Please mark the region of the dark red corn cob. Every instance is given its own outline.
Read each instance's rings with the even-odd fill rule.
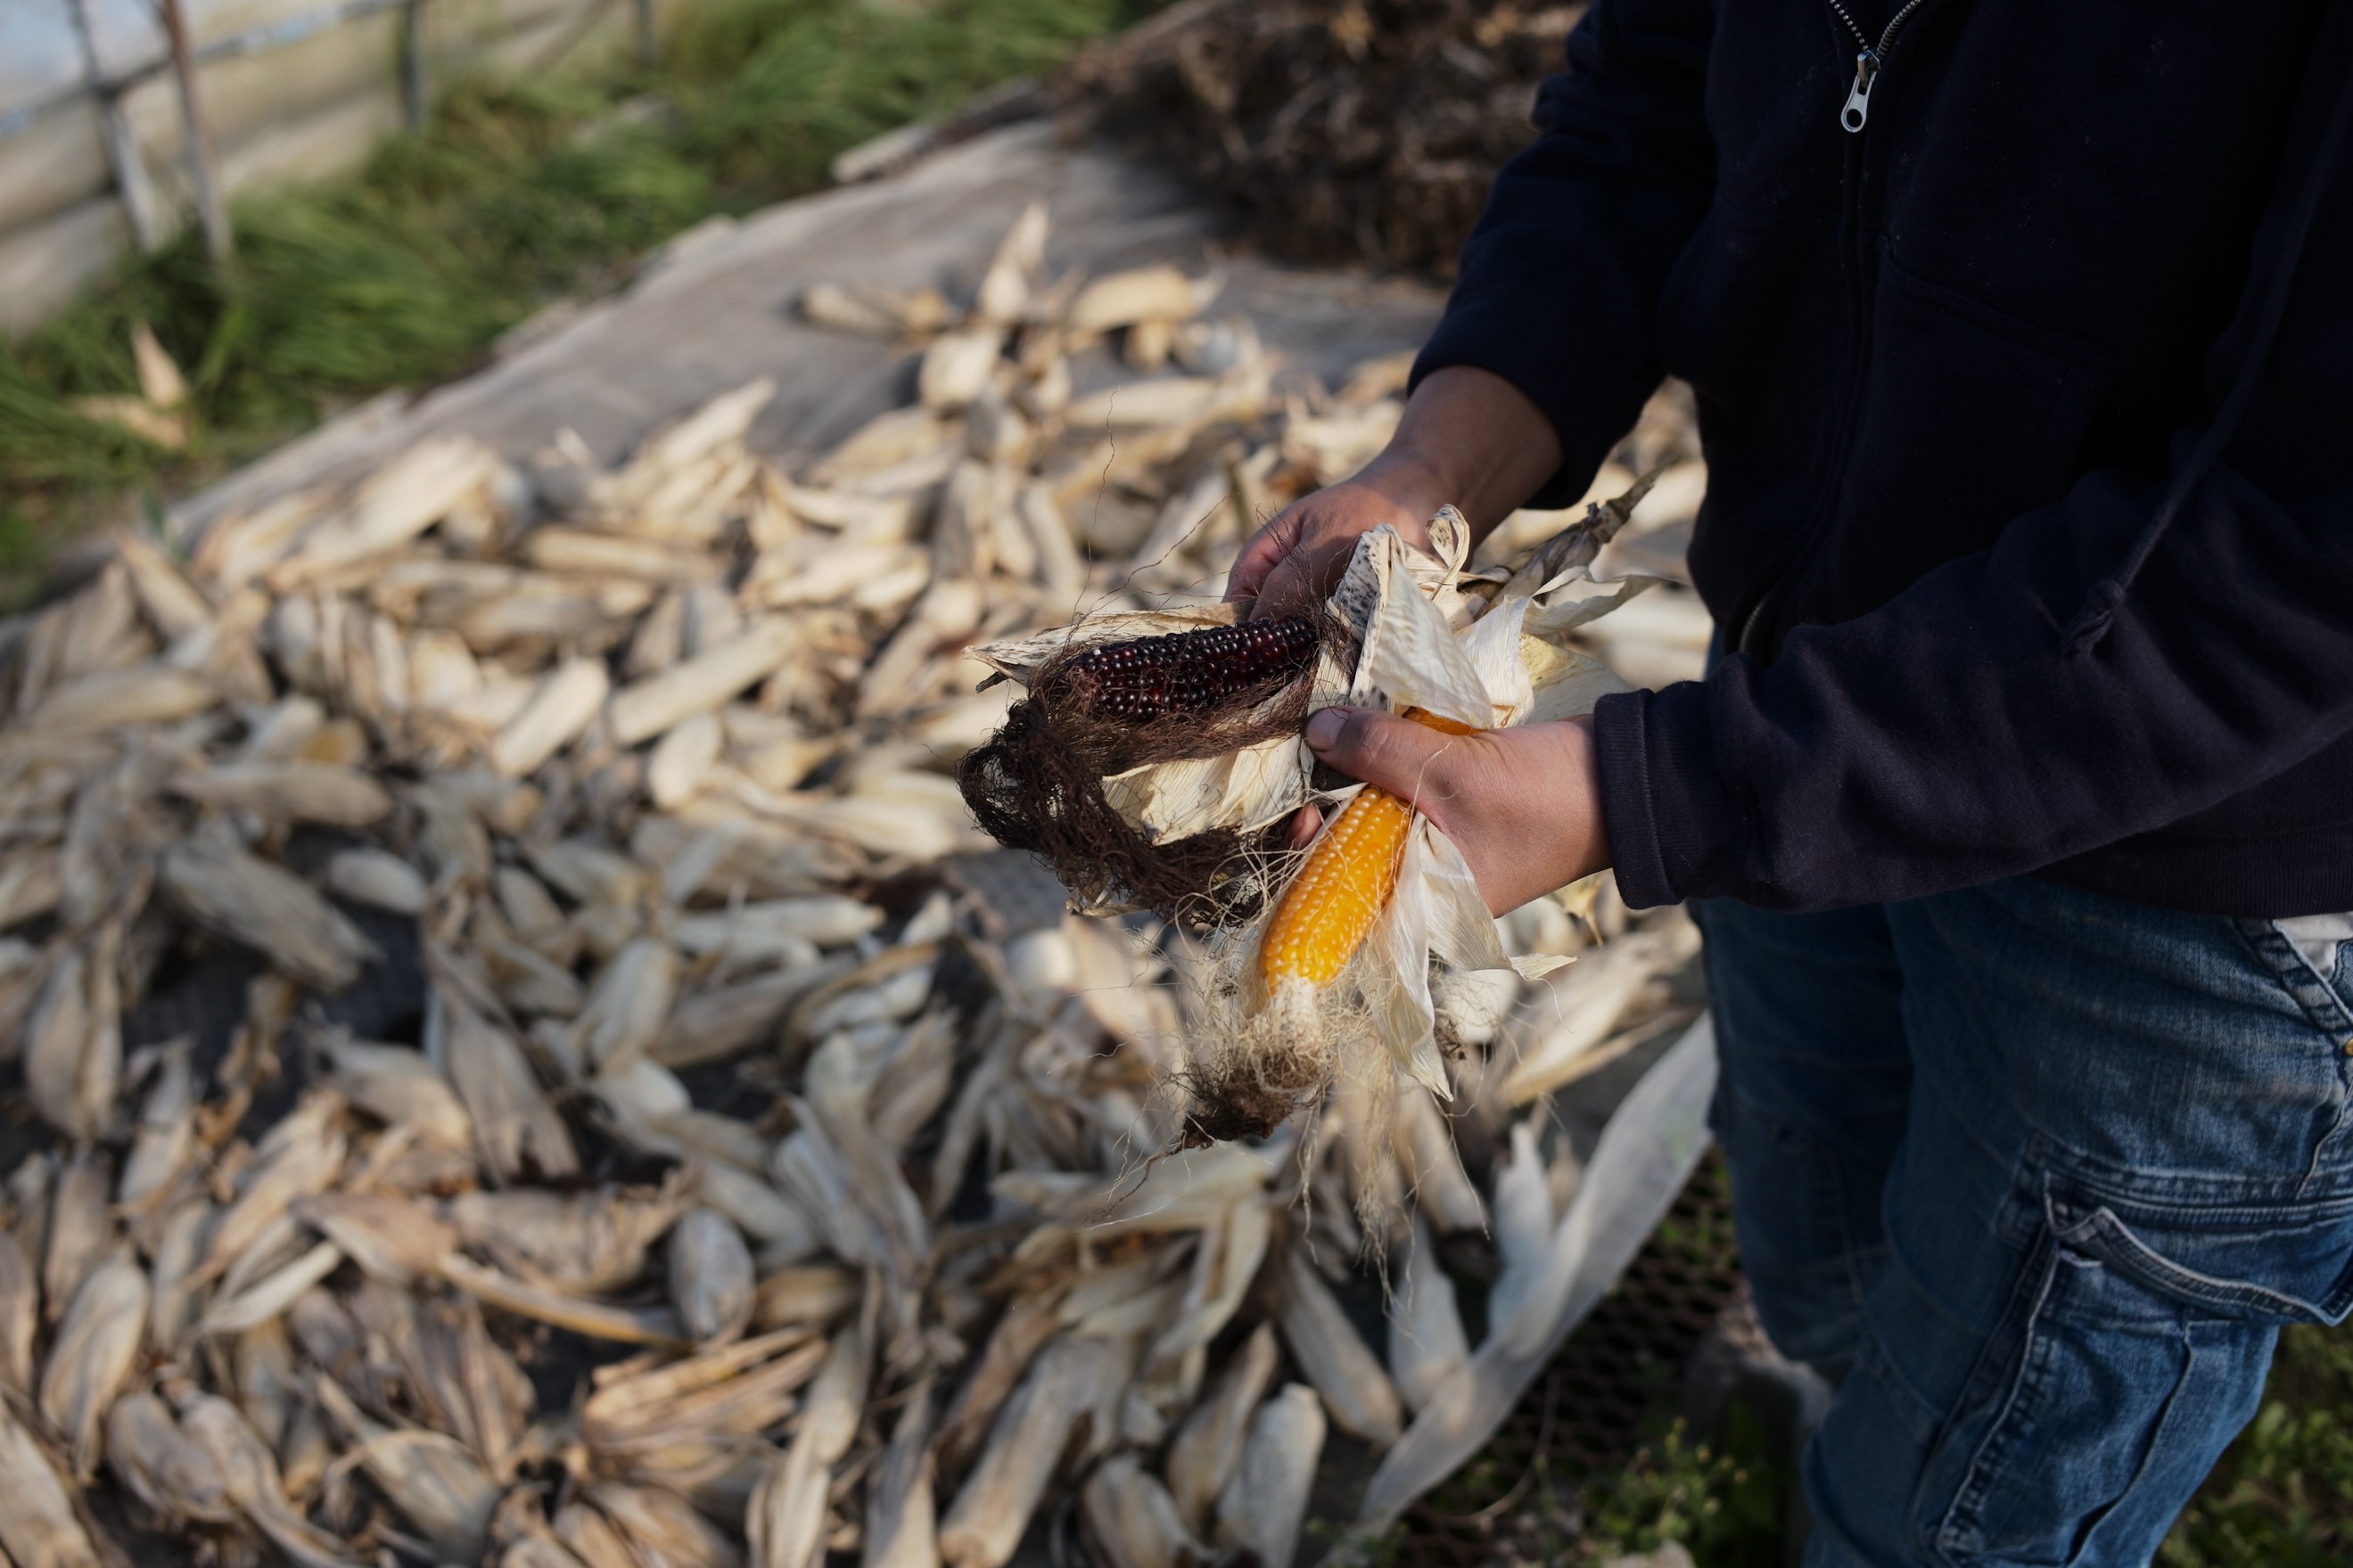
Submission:
[[[1214,709],[1229,699],[1281,683],[1303,671],[1315,656],[1318,639],[1314,624],[1300,616],[1098,645],[1071,658],[1063,677],[1092,710],[1107,717],[1140,721]]]

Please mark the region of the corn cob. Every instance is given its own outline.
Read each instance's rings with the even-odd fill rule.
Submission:
[[[687,1334],[700,1344],[738,1337],[749,1321],[754,1303],[754,1262],[748,1247],[735,1225],[712,1208],[700,1206],[688,1210],[673,1226],[667,1245],[670,1300]]]
[[[1299,616],[1097,645],[1074,655],[1064,671],[1085,703],[1104,716],[1138,721],[1209,709],[1226,700],[1297,675],[1314,657],[1318,638],[1314,624]]]
[[[1261,1407],[1253,1419],[1240,1465],[1218,1502],[1217,1541],[1267,1568],[1291,1568],[1327,1428],[1324,1407],[1314,1388],[1292,1383]]]
[[[1269,920],[1260,954],[1260,977],[1271,997],[1286,980],[1301,980],[1318,987],[1335,980],[1369,932],[1394,891],[1413,808],[1387,791],[1368,785],[1348,804],[1314,845]],[[1414,709],[1402,715],[1447,734],[1472,734],[1471,728]]]
[[[105,1412],[133,1373],[151,1301],[149,1282],[130,1247],[121,1246],[78,1287],[48,1352],[37,1392],[39,1411],[69,1445],[76,1478],[89,1480],[102,1455]]]

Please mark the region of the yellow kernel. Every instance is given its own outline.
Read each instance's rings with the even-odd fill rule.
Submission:
[[[1402,800],[1369,785],[1346,805],[1312,849],[1270,919],[1261,952],[1261,978],[1271,994],[1284,978],[1300,978],[1320,986],[1335,979],[1372,928],[1393,892],[1413,812]]]
[[[1350,801],[1314,846],[1270,918],[1259,956],[1260,979],[1271,997],[1285,980],[1301,980],[1317,987],[1335,981],[1373,928],[1393,893],[1414,812],[1406,802],[1370,784]],[[1400,715],[1449,735],[1475,734],[1473,728],[1414,708]]]

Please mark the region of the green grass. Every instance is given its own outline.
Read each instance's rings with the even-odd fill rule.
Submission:
[[[608,59],[540,80],[469,80],[448,90],[422,131],[386,142],[353,176],[237,205],[237,265],[226,276],[210,267],[193,231],[154,256],[131,259],[55,320],[0,349],[0,577],[16,579],[75,527],[176,494],[375,391],[444,381],[478,364],[496,335],[560,295],[611,288],[649,247],[712,213],[740,212],[821,185],[831,157],[848,146],[1012,76],[1051,68],[1083,41],[1153,8],[1148,0],[943,0],[883,6],[870,0],[720,0],[688,12],[651,70]],[[191,447],[171,454],[70,412],[71,396],[136,390],[127,333],[135,321],[147,321],[192,381]],[[613,115],[630,101],[655,105],[653,115]]]
[[[1796,1485],[1794,1474],[1770,1458],[1762,1426],[1748,1406],[1736,1404],[1728,1411],[1724,1430],[1715,1442],[1695,1441],[1680,1419],[1641,1447],[1620,1471],[1593,1478],[1583,1488],[1583,1531],[1567,1555],[1578,1564],[1606,1563],[1629,1554],[1651,1552],[1671,1542],[1684,1546],[1700,1568],[1776,1568],[1785,1558],[1786,1510]]]
[[[2225,1455],[2175,1526],[2158,1554],[2158,1568],[2337,1568],[2353,1560],[2353,1330],[2296,1327],[2284,1332],[2260,1413]],[[1736,1407],[1720,1444],[1694,1443],[1679,1422],[1644,1445],[1620,1472],[1589,1479],[1583,1490],[1585,1531],[1567,1552],[1577,1563],[1601,1563],[1676,1541],[1691,1551],[1698,1568],[1768,1568],[1781,1559],[1781,1512],[1795,1477],[1771,1464],[1746,1412]]]
[[[2284,1331],[2258,1416],[2228,1451],[2168,1539],[2158,1559],[2164,1568],[2332,1568],[2353,1559],[2353,1330],[2298,1326]]]

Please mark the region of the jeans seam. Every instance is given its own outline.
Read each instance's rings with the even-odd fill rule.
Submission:
[[[2229,922],[2243,944],[2315,1027],[2329,1037],[2340,1091],[2337,1116],[2326,1132],[2316,1140],[2295,1195],[2304,1199],[2331,1163],[2329,1156],[2342,1148],[2353,1131],[2353,1011],[2331,977],[2321,973],[2274,921],[2242,919]]]
[[[1979,1511],[2005,1443],[2005,1426],[2021,1401],[2040,1384],[2036,1331],[2061,1267],[2054,1237],[2047,1242],[2042,1258],[2042,1278],[2021,1333],[2019,1370],[1973,1454],[1952,1505],[1947,1510],[1936,1537],[1939,1549],[1949,1554],[1977,1554],[1957,1539],[1964,1528],[1976,1534]]]
[[[1838,1159],[1829,1149],[1817,1146],[1816,1154],[1828,1169],[1837,1247],[1846,1279],[1854,1318],[1859,1326],[1862,1320],[1865,1294],[1855,1241],[1854,1229],[1850,1223],[1849,1196]]]
[[[2250,1310],[2273,1312],[2324,1324],[2336,1321],[2323,1306],[2257,1284],[2225,1279],[2189,1269],[2156,1252],[2138,1238],[2111,1210],[2103,1206],[2053,1235],[2064,1245],[2070,1237],[2094,1234],[2128,1262],[2127,1272],[2139,1271],[2171,1287],[2165,1293],[2180,1302],[2203,1301],[2220,1309],[2227,1305]]]
[[[2244,920],[2232,922],[2242,941],[2316,1027],[2341,1044],[2353,1037],[2353,1014],[2328,978],[2320,974],[2273,921]]]

